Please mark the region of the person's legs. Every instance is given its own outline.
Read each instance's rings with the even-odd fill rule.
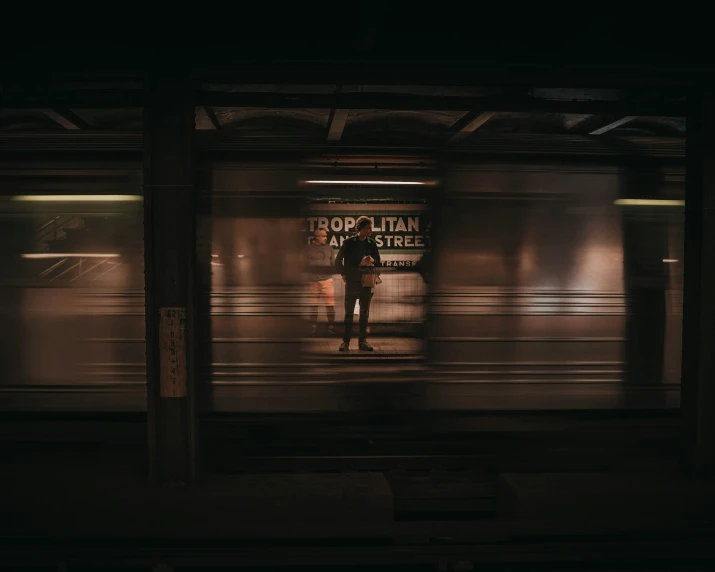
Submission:
[[[360,294],[360,286],[356,286],[348,284],[345,285],[345,308],[344,329],[343,342],[350,342],[352,333],[353,317],[356,302]]]
[[[335,302],[334,283],[332,278],[321,282],[323,300],[326,306],[326,310],[328,323],[330,329],[334,326],[335,318]]]
[[[368,287],[361,287],[359,293],[360,309],[359,338],[359,342],[364,342],[367,338],[367,331],[369,316],[370,305],[373,294],[372,289]]]

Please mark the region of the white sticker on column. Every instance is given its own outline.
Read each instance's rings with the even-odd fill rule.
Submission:
[[[160,381],[160,397],[167,397],[172,398],[183,397],[187,396],[186,332],[186,309],[182,307],[160,308],[160,355],[159,359]]]

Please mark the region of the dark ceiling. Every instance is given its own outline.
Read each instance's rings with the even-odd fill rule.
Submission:
[[[196,128],[201,131],[217,131],[258,141],[269,139],[348,144],[444,145],[501,135],[680,138],[685,136],[684,104],[687,91],[709,85],[714,79],[708,20],[683,10],[613,10],[605,5],[486,4],[445,1],[435,4],[369,0],[350,3],[243,3],[234,7],[197,7],[186,12],[177,5],[160,14],[121,8],[110,12],[82,27],[68,11],[33,19],[32,34],[4,35],[0,52],[0,132],[139,132],[142,128],[141,88],[147,72],[185,73],[202,83],[203,99],[196,104]],[[22,22],[21,6],[15,5],[5,11],[6,21]],[[181,25],[189,17],[190,28]]]
[[[655,69],[677,71],[712,65],[711,22],[696,10],[673,5],[647,8],[625,4],[464,3],[453,0],[422,4],[404,0],[365,0],[357,2],[244,2],[234,5],[188,6],[173,5],[155,13],[148,8],[136,9],[127,4],[81,17],[60,6],[53,15],[46,6],[39,12],[31,5],[16,4],[3,6],[4,22],[14,22],[3,34],[0,61],[17,73],[27,72],[29,64],[34,74],[63,69],[109,73],[188,63],[193,69],[222,68],[248,63],[307,62],[369,62],[380,65],[386,61],[412,62],[420,66],[430,62],[469,62],[481,66],[536,65],[543,69],[555,66]]]

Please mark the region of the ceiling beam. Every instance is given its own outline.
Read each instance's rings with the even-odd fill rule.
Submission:
[[[566,100],[541,99],[528,96],[467,97],[461,96],[429,96],[398,93],[374,93],[300,94],[236,92],[198,92],[195,104],[212,107],[251,107],[306,109],[355,109],[465,111],[476,109],[488,109],[494,112],[570,113],[600,115],[685,117],[687,104],[682,101],[642,101]],[[9,92],[3,94],[2,107],[8,109],[58,109],[81,108],[93,109],[110,108],[139,108],[143,106],[143,93],[138,90],[82,90],[74,92],[59,92],[49,95],[32,95]]]
[[[627,116],[619,119],[601,127],[589,133],[591,135],[600,135],[605,133],[611,130],[621,126],[637,118],[634,116]]]
[[[488,138],[474,137],[469,144],[446,149],[456,158],[479,154],[511,156],[515,154],[528,155],[547,153],[556,156],[605,156],[621,158],[631,150],[638,149],[638,156],[666,157],[681,160],[685,157],[685,138],[623,137],[626,142],[631,141],[633,145],[621,146],[606,142],[605,138],[547,134],[532,134],[515,137],[511,134],[493,133]],[[365,157],[374,164],[375,156],[388,157],[423,157],[432,153],[433,147],[353,146],[341,147],[324,143],[292,142],[265,140],[258,142],[232,130],[203,130],[196,133],[198,148],[204,152],[233,152],[248,153],[261,164],[272,157],[287,157],[289,161],[304,160],[307,152],[310,156],[318,155],[327,158],[344,155]],[[77,132],[58,130],[51,133],[34,131],[21,132],[11,131],[0,131],[0,155],[7,152],[32,154],[42,151],[100,152],[134,158],[141,154],[143,147],[143,132],[101,132],[94,130],[86,132],[83,137],[77,137]],[[23,194],[25,190],[19,189],[16,194]]]
[[[571,131],[572,132],[581,130],[590,123],[594,121],[594,115],[575,114],[564,118],[563,124],[563,128],[567,131]]]
[[[48,108],[41,108],[42,113],[66,129],[73,130],[89,129],[93,126],[68,109]]]
[[[222,126],[215,112],[212,107],[208,106],[203,106],[204,111],[210,120],[212,125],[215,130],[221,130]]]
[[[455,142],[463,139],[477,130],[491,119],[497,112],[466,112],[458,121],[454,123],[450,129],[453,133],[450,142]]]
[[[64,110],[71,109],[104,109],[111,108],[115,109],[138,108],[143,108],[143,91],[139,89],[97,89],[67,90],[51,92],[29,93],[21,90],[17,92],[10,89],[4,89],[1,106],[6,109],[60,109]]]
[[[340,141],[350,112],[350,109],[333,109],[331,111],[328,128],[327,141],[334,142]]]
[[[522,96],[473,97],[455,96],[429,96],[398,93],[372,93],[368,92],[327,94],[304,94],[229,92],[200,92],[197,97],[200,104],[221,107],[252,107],[320,109],[353,109],[467,111],[471,109],[489,109],[493,112],[525,112],[635,115],[683,117],[686,110],[685,102],[638,102],[594,100],[551,100]]]

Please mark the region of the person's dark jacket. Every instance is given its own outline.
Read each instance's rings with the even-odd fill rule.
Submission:
[[[431,251],[427,251],[420,259],[415,266],[417,271],[422,277],[426,284],[430,284],[430,282],[432,271],[432,264],[433,264]]]
[[[364,252],[362,252],[359,237],[356,235],[345,240],[339,251],[335,261],[336,272],[344,276],[348,282],[360,282],[360,272],[358,268],[363,255],[370,255],[374,260],[374,266],[380,266],[380,256],[376,241],[369,237],[365,239],[366,243]]]

